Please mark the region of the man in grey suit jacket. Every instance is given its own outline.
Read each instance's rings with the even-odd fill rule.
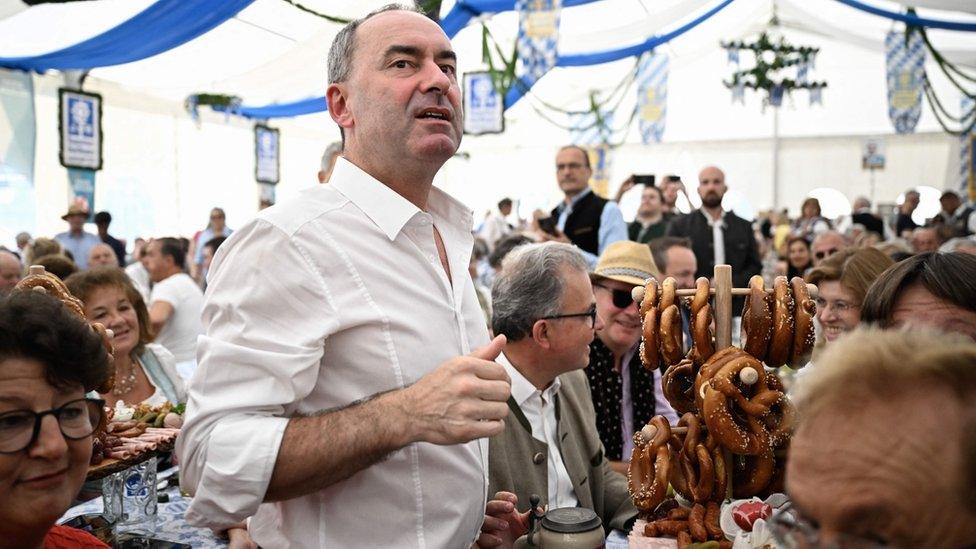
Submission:
[[[506,258],[493,286],[493,328],[496,334],[504,334],[508,342],[496,361],[505,367],[513,382],[505,431],[489,439],[489,493],[497,494],[489,506],[480,544],[490,546],[505,537],[523,534],[526,514],[517,512],[517,506],[527,509],[531,494],[540,495],[543,505],[553,508],[582,506],[593,509],[601,518],[606,529],[628,529],[637,513],[630,500],[625,477],[611,469],[595,425],[595,413],[586,376],[582,370],[589,363],[589,346],[602,323],[598,317],[586,259],[572,246],[553,242],[520,246]],[[510,527],[499,531],[503,521]]]

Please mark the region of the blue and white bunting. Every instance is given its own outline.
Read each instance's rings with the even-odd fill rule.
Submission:
[[[613,112],[602,112],[599,122],[594,112],[570,113],[570,143],[585,147],[608,143],[612,136]]]
[[[733,64],[737,66],[739,63],[739,53],[738,49],[730,47],[731,48],[727,48],[728,56],[728,60],[729,64]]]
[[[797,70],[797,83],[802,84],[806,84],[808,81],[809,64],[806,62],[801,62]]]
[[[815,86],[809,89],[809,105],[811,106],[815,104],[822,105],[822,94],[823,88],[819,86]]]
[[[902,134],[913,133],[921,114],[925,53],[924,43],[919,32],[910,32],[907,44],[904,32],[890,31],[885,38],[887,74],[887,91],[889,117],[897,133]]]
[[[666,125],[667,99],[667,87],[669,71],[669,59],[666,53],[652,53],[643,57],[638,68],[637,76],[638,88],[639,130],[643,144],[657,143],[661,141]]]
[[[776,84],[769,92],[769,104],[774,107],[778,108],[782,105],[785,89],[782,84]]]
[[[745,103],[744,96],[745,98],[745,87],[742,82],[738,82],[732,86],[732,102],[733,104],[737,102],[744,105]]]
[[[517,0],[515,7],[519,14],[519,29],[517,41],[518,57],[523,67],[524,74],[529,75],[534,79],[540,78],[554,66],[557,59],[560,14],[562,0]]]

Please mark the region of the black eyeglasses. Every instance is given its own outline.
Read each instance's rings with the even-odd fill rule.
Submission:
[[[92,434],[104,416],[104,400],[84,398],[68,402],[61,407],[40,412],[29,410],[18,410],[0,414],[0,454],[11,454],[25,450],[35,443],[39,435],[42,421],[45,415],[53,415],[58,422],[60,431],[65,438],[71,440],[84,439]]]
[[[614,306],[620,309],[625,309],[634,303],[632,292],[628,290],[613,289],[609,287],[599,284],[595,284],[593,285],[611,292],[612,296],[612,302]]]
[[[587,312],[579,313],[554,315],[542,317],[538,320],[561,319],[566,318],[585,317],[589,318],[591,328],[595,327],[595,321],[597,314],[595,306],[590,308]]]

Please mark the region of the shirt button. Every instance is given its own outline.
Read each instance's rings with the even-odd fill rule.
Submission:
[[[541,452],[537,452],[533,457],[533,463],[538,465],[539,464],[543,463],[545,459],[545,455]]]

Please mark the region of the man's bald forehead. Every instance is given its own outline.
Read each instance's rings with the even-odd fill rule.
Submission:
[[[10,266],[15,265],[19,267],[20,265],[20,259],[14,254],[6,250],[0,250],[0,266]]]
[[[724,182],[725,176],[724,172],[720,169],[714,166],[710,166],[701,170],[699,174],[699,179],[701,180],[707,178],[708,176],[717,177]]]

